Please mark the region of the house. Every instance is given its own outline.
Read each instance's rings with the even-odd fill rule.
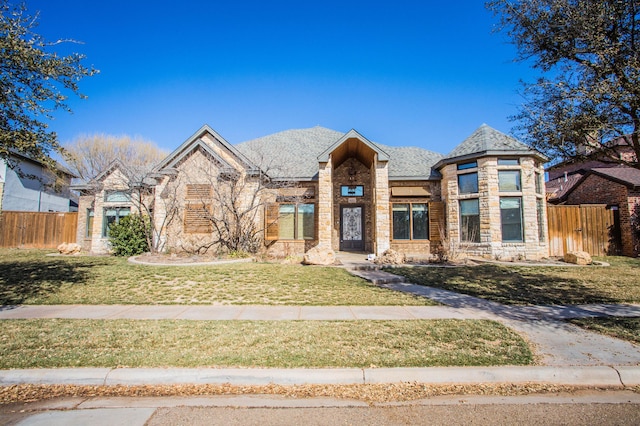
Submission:
[[[547,159],[518,141],[486,125],[479,128],[447,155],[413,147],[388,146],[373,142],[354,130],[344,133],[320,127],[285,131],[235,145],[229,143],[206,124],[156,166],[153,172],[133,185],[123,165],[116,162],[92,182],[80,188],[78,242],[87,250],[98,253],[108,250],[108,225],[133,212],[145,213],[153,217],[156,246],[168,251],[222,249],[222,235],[236,235],[239,227],[249,230],[259,248],[280,256],[303,253],[314,247],[380,254],[390,248],[412,256],[426,257],[442,246],[459,254],[508,259],[539,259],[548,255],[542,163]],[[216,221],[214,216],[233,210],[244,221],[242,226]]]
[[[69,190],[72,178],[76,177],[75,175],[60,165],[56,163],[56,171],[52,172],[48,166],[40,162],[14,152],[8,162],[0,158],[0,210],[9,211],[52,212],[62,212],[77,211],[77,198]]]
[[[583,163],[562,162],[548,169],[549,179],[546,185],[548,203],[555,204],[579,205],[586,204],[606,204],[607,208],[613,210],[613,226],[611,230],[610,241],[615,248],[613,251],[626,256],[638,256],[640,252],[640,239],[632,227],[633,214],[640,215],[640,170],[622,165],[618,165],[594,159]]]

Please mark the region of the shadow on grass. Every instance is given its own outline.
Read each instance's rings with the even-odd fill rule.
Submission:
[[[620,301],[598,290],[596,286],[586,285],[584,281],[579,278],[558,274],[551,268],[543,273],[538,272],[540,268],[522,268],[512,267],[508,268],[497,265],[483,265],[474,267],[445,268],[431,267],[395,268],[392,272],[406,277],[406,282],[433,287],[474,296],[509,305],[551,305],[605,303],[620,303]],[[579,274],[579,268],[575,268],[575,273]]]
[[[0,262],[0,305],[15,305],[24,303],[32,298],[45,297],[58,291],[63,284],[81,285],[87,280],[90,270],[97,264],[93,262],[81,262],[58,259],[42,258],[44,259],[32,259],[17,261]]]

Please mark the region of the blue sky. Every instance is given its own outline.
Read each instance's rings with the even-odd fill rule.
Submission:
[[[345,132],[353,128],[372,141],[395,146],[418,146],[446,154],[484,122],[507,134],[514,125],[508,120],[522,100],[518,94],[520,79],[531,80],[533,75],[526,64],[512,62],[516,52],[503,35],[491,32],[497,20],[484,7],[484,1],[406,1],[384,2],[335,0],[311,1],[146,1],[28,0],[29,11],[40,11],[38,32],[50,40],[70,38],[84,43],[59,45],[60,54],[75,51],[87,55],[85,64],[97,67],[101,74],[81,81],[81,92],[88,96],[87,100],[69,99],[73,114],[59,112],[51,125],[63,143],[85,133],[129,134],[151,140],[167,150],[173,150],[204,124],[209,124],[229,142],[236,143],[288,129],[312,127],[318,125]]]

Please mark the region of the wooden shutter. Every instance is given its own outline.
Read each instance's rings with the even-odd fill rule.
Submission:
[[[279,229],[278,225],[279,209],[279,204],[267,204],[265,207],[265,241],[275,241],[279,239]]]
[[[211,211],[211,205],[209,204],[197,203],[185,204],[184,219],[184,233],[208,233],[212,232],[212,224],[209,218]]]
[[[186,187],[186,194],[185,198],[189,200],[209,200],[212,196],[212,186],[208,184],[187,184]]]
[[[437,243],[441,243],[443,235],[441,235],[441,232],[446,232],[445,209],[445,202],[429,202],[429,237],[432,242]]]

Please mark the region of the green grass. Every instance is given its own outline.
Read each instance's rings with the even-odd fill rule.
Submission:
[[[3,320],[0,341],[0,368],[123,367],[279,367],[284,368],[307,367],[401,367],[523,365],[532,364],[532,352],[519,335],[499,323],[485,320],[338,321],[265,321],[103,320],[33,319],[29,320]]]
[[[431,305],[436,304],[429,300],[376,287],[340,268],[258,263],[222,264],[217,266],[169,267],[134,265],[121,258],[111,257],[56,257],[44,256],[48,252],[35,250],[0,249],[0,305],[31,304],[226,304],[297,305]]]
[[[600,259],[610,263],[610,267],[589,266],[579,267],[508,266],[489,264],[471,267],[448,268],[426,267],[404,268],[393,268],[391,272],[405,276],[408,282],[445,289],[475,296],[510,305],[540,305],[606,303],[640,303],[640,259],[621,257],[607,257]]]
[[[579,326],[590,331],[593,331],[625,340],[640,345],[640,317],[601,317],[599,318],[591,318],[573,319],[567,320],[571,323]]]

